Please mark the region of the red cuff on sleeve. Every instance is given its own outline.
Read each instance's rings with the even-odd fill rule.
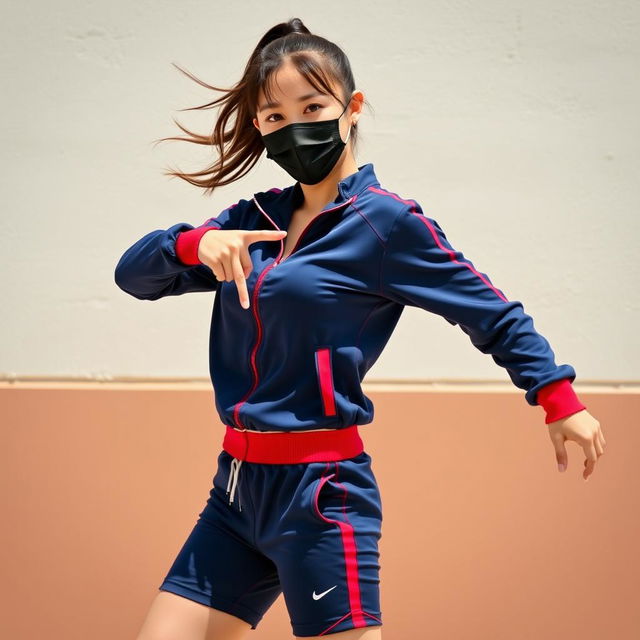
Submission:
[[[201,238],[207,231],[220,229],[217,227],[207,225],[178,233],[175,244],[175,253],[179,260],[185,264],[190,265],[202,264],[198,257],[198,249]]]
[[[586,408],[580,401],[575,392],[569,379],[565,378],[551,383],[538,390],[537,399],[538,404],[542,406],[546,413],[545,423],[547,424],[566,417]]]

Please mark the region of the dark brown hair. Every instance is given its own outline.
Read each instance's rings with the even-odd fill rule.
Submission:
[[[349,61],[342,49],[325,38],[311,33],[299,18],[293,18],[272,27],[264,34],[251,55],[240,81],[228,90],[207,84],[173,63],[175,67],[202,86],[213,91],[223,91],[224,95],[206,104],[183,110],[208,109],[222,104],[213,132],[207,136],[190,131],[175,120],[177,126],[189,137],[175,136],[157,140],[181,140],[208,146],[217,146],[220,156],[212,165],[193,173],[186,173],[176,170],[165,171],[165,175],[176,176],[205,189],[205,194],[211,194],[216,187],[229,184],[247,174],[257,162],[265,147],[262,141],[260,131],[253,125],[260,89],[268,100],[272,99],[272,76],[288,58],[315,89],[331,94],[344,106],[356,88]],[[353,124],[350,139],[354,147],[358,137],[357,124]],[[342,90],[342,96],[337,96],[330,83],[332,79]],[[227,124],[235,114],[234,123],[227,129]]]

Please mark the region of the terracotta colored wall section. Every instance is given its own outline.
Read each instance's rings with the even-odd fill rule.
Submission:
[[[591,640],[640,638],[640,483],[638,469],[640,395],[578,392],[603,427],[608,447],[589,482],[582,481],[583,457],[580,447],[569,442],[569,469],[560,475],[540,407],[529,407],[520,394],[380,391],[367,388],[376,408],[374,423],[360,427],[381,489],[384,513],[381,547],[381,599],[385,640],[427,639],[438,640]],[[0,390],[2,423],[2,564],[0,637],[15,640],[121,640],[134,639],[160,582],[207,499],[223,435],[210,388],[172,388],[165,385],[39,386],[5,383]],[[285,603],[281,595],[250,638],[268,640],[292,638]]]

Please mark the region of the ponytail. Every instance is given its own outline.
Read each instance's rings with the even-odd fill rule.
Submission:
[[[212,193],[216,187],[229,184],[246,175],[257,162],[265,148],[259,130],[253,125],[260,89],[270,101],[270,81],[274,73],[282,64],[285,58],[289,58],[305,78],[318,90],[328,92],[343,104],[356,88],[348,59],[343,51],[335,44],[310,32],[300,19],[293,18],[288,21],[277,24],[264,34],[253,51],[246,65],[241,79],[230,88],[220,88],[206,83],[173,63],[176,68],[206,89],[223,92],[222,96],[208,103],[183,110],[208,109],[221,104],[220,111],[212,133],[204,135],[193,132],[174,120],[176,124],[187,136],[173,136],[157,140],[181,140],[207,146],[217,147],[219,157],[212,165],[193,173],[187,173],[176,170],[165,171],[164,175],[179,177],[192,184],[205,189],[205,195]],[[337,96],[329,83],[334,79],[342,88],[342,96]],[[357,125],[354,123],[351,137],[353,145],[357,136]]]

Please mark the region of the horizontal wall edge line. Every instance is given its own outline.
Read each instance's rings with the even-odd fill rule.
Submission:
[[[153,378],[131,377],[106,377],[84,378],[62,377],[12,376],[0,376],[0,389],[92,389],[115,390],[204,390],[213,392],[212,384],[208,378]],[[508,381],[461,379],[409,379],[405,380],[374,379],[362,382],[362,387],[365,392],[426,392],[449,393],[513,393],[521,394],[525,392]],[[587,380],[583,382],[574,382],[573,386],[577,393],[636,394],[640,393],[640,381],[620,381],[616,380],[602,381]]]

